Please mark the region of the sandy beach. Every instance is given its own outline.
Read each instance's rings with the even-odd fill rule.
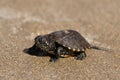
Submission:
[[[120,1],[118,0],[23,0],[25,1],[19,0],[1,0],[0,3],[0,59],[0,80],[120,80]],[[49,61],[49,57],[31,56],[33,55],[26,54],[22,51],[26,48],[27,48],[31,47],[34,43],[34,38],[38,35],[42,35],[50,33],[54,31],[60,30],[64,30],[67,29],[72,29],[77,31],[81,33],[88,41],[91,44],[107,48],[111,51],[90,50],[86,51],[87,55],[86,59],[82,60],[83,61],[76,60],[72,57],[66,58],[60,58],[59,62],[54,63],[50,63]]]

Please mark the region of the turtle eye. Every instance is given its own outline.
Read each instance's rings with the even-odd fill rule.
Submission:
[[[49,44],[46,40],[45,44],[48,46]]]

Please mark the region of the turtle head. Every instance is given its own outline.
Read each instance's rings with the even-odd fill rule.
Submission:
[[[35,39],[35,45],[39,48],[45,51],[49,51],[47,52],[52,51],[56,50],[55,49],[55,44],[54,39],[53,41],[50,37],[49,39],[49,36],[37,36]]]

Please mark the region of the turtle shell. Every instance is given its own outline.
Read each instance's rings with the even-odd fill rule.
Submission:
[[[57,43],[63,46],[68,48],[69,49],[73,50],[74,51],[84,51],[88,48],[90,48],[90,45],[82,35],[76,31],[72,30],[60,30],[62,31],[57,31],[50,34],[49,33],[49,37],[56,41]]]

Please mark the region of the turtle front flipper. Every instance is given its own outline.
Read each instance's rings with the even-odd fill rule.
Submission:
[[[78,52],[77,56],[74,58],[77,60],[82,60],[86,58],[86,54],[84,50],[83,52]]]
[[[48,61],[52,62],[56,62],[60,57],[64,58],[67,54],[68,53],[67,50],[60,46],[56,49],[56,51],[55,52],[51,52],[50,55],[50,60]]]

